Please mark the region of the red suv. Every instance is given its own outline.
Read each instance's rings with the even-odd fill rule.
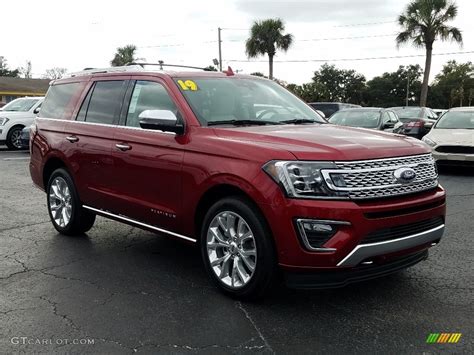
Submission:
[[[306,104],[274,82],[261,78],[231,73],[149,71],[139,66],[82,72],[53,82],[31,133],[31,176],[37,186],[46,191],[48,209],[53,225],[61,234],[70,235],[85,233],[93,226],[96,214],[200,245],[205,267],[211,279],[229,295],[246,298],[260,296],[277,280],[282,279],[291,287],[315,288],[339,286],[384,275],[415,264],[427,257],[427,250],[442,238],[445,221],[445,191],[439,186],[436,168],[428,146],[418,140],[403,136],[329,124]]]

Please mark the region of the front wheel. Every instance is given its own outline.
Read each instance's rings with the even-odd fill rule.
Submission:
[[[235,297],[247,299],[261,298],[273,284],[277,273],[275,253],[271,234],[260,211],[249,201],[240,197],[232,197],[220,200],[211,207],[205,216],[201,234],[201,251],[206,270],[211,279],[226,293]]]
[[[52,173],[47,186],[47,202],[50,218],[56,230],[62,234],[67,235],[79,235],[84,233],[91,229],[95,221],[96,215],[83,208],[78,196],[73,180],[67,171],[63,169],[57,169]]]

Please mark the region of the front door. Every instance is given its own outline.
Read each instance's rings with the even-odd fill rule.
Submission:
[[[180,217],[177,212],[181,210],[181,175],[184,140],[182,136],[178,136],[173,133],[144,129],[139,126],[139,114],[146,110],[169,110],[179,117],[178,109],[162,82],[141,79],[134,82],[130,94],[128,107],[123,115],[123,124],[116,129],[114,136],[114,143],[112,147],[114,160],[115,190],[119,193],[115,196],[117,200],[115,213],[164,229],[172,231],[180,230],[179,223]]]

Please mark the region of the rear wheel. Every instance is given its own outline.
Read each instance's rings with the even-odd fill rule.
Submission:
[[[95,221],[96,215],[84,209],[80,201],[72,179],[67,171],[61,168],[54,171],[49,180],[47,187],[47,202],[49,214],[54,227],[60,233],[66,235],[77,235],[82,234],[91,229]]]
[[[277,274],[276,259],[272,238],[261,213],[252,203],[240,197],[233,197],[220,200],[211,207],[205,216],[201,234],[201,251],[206,270],[211,279],[226,293],[232,296],[247,299],[260,298],[272,286]]]
[[[7,147],[11,150],[18,150],[22,148],[21,137],[21,132],[23,128],[24,127],[18,126],[11,128],[7,135],[6,143]]]

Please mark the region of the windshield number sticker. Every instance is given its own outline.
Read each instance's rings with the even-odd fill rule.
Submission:
[[[180,80],[177,81],[177,82],[180,87],[183,91],[189,91],[187,90],[196,91],[198,90],[197,84],[194,81],[190,80],[184,80],[186,81]]]

